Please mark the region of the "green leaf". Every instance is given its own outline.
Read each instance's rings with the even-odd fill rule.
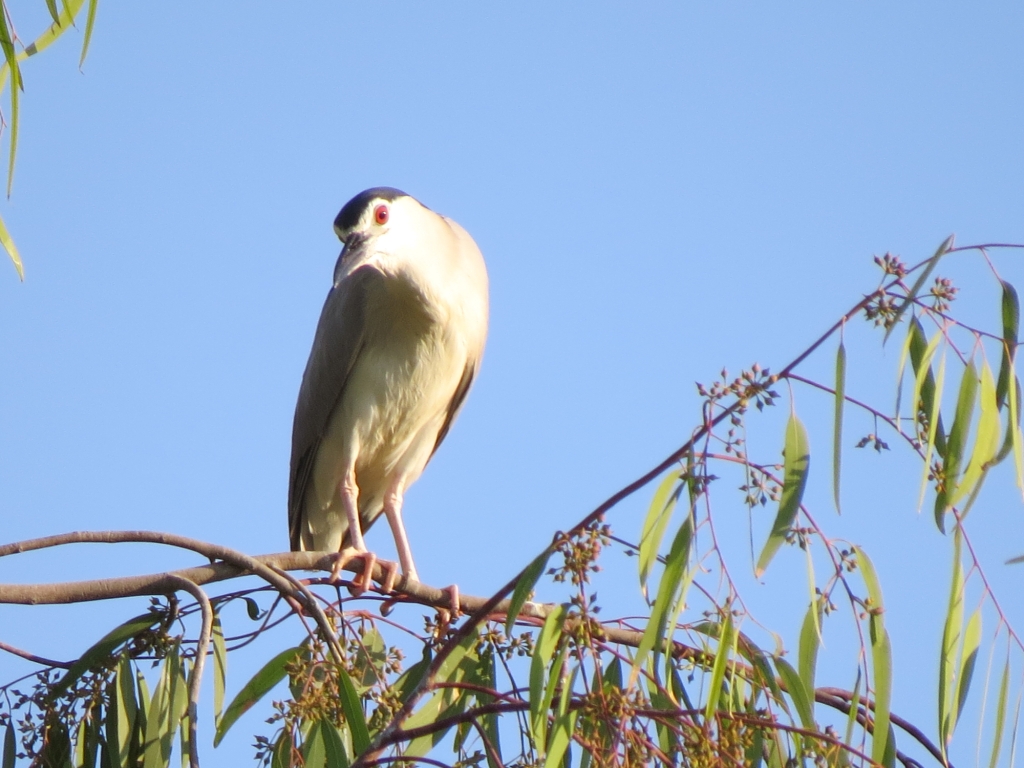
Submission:
[[[545,761],[545,768],[557,768],[562,762],[571,741],[571,735],[575,726],[578,712],[574,710],[562,713],[555,719]],[[562,697],[567,701],[569,697],[567,694]]]
[[[127,653],[123,652],[121,657],[113,684],[111,704],[116,706],[107,716],[114,718],[116,713],[116,742],[108,746],[117,748],[121,766],[130,764],[138,709],[136,698],[135,674]]]
[[[302,645],[281,652],[263,666],[243,687],[228,706],[217,727],[214,742],[214,747],[218,746],[223,737],[239,718],[280,682],[284,679],[287,673],[286,666],[300,657],[303,651]]]
[[[938,345],[943,337],[941,332],[937,332],[931,342],[927,342],[924,330],[916,316],[912,316],[910,322],[909,338],[910,342],[909,350],[912,364],[915,374],[915,399],[912,405],[915,418],[920,406],[928,416],[930,425],[934,424],[932,439],[940,452],[945,450],[945,433],[938,407],[941,400],[941,392],[936,392],[936,381],[931,369],[931,360]]]
[[[1002,299],[1001,304],[1003,332],[1003,346],[997,386],[997,405],[1001,409],[1008,395],[1016,349],[1018,345],[1019,323],[1020,312],[1018,296],[1014,286],[1006,281],[1000,281],[1002,289]]]
[[[96,746],[95,741],[90,745],[90,724],[86,719],[82,719],[78,724],[76,736],[74,742],[74,752],[72,765],[78,768],[92,768],[95,764],[95,755],[90,753],[90,746]]]
[[[510,600],[505,624],[506,634],[511,634],[513,626],[523,606],[527,601],[541,575],[543,574],[552,553],[550,549],[546,549],[525,568],[519,577]]]
[[[891,644],[888,633],[884,626],[885,616],[885,609],[883,597],[877,574],[871,561],[862,549],[855,546],[853,549],[868,593],[867,604],[869,611],[869,631],[872,665],[874,675],[873,686],[875,702],[875,722],[872,746],[872,759],[881,763],[886,754],[888,740],[892,684]]]
[[[9,163],[7,185],[7,195],[9,199],[12,190],[20,122],[20,94],[23,89],[20,67],[11,69],[11,115],[9,145]]]
[[[978,385],[978,374],[972,361],[965,369],[960,386],[954,420],[947,442],[946,451],[943,456],[944,484],[937,495],[935,505],[935,516],[937,527],[944,533],[944,516],[951,505],[951,500],[956,492],[968,436],[976,402]]]
[[[693,528],[692,518],[688,515],[676,533],[665,563],[656,598],[651,610],[649,619],[634,659],[630,685],[634,682],[648,655],[653,650],[660,652],[664,646],[667,630],[667,618],[683,586],[684,576],[688,569]]]
[[[169,697],[170,677],[170,658],[162,664],[160,677],[154,689],[150,704],[144,745],[143,764],[144,768],[166,768],[168,761],[162,753],[161,747],[169,729],[169,724],[170,701]]]
[[[502,754],[498,714],[484,714],[482,726],[483,732],[490,744],[490,748],[486,750],[487,759],[489,768],[499,768],[505,764]],[[480,686],[486,689],[493,690],[497,689],[497,674],[496,670],[497,658],[497,652],[492,652],[487,659],[481,659],[485,663],[480,664]],[[477,698],[481,705],[486,705],[495,701],[495,697],[483,694],[477,694]]]
[[[814,701],[815,689],[815,680],[817,657],[821,640],[819,633],[820,603],[814,600],[810,605],[803,621],[799,638],[798,670],[800,678],[804,685],[808,700]]]
[[[791,411],[786,430],[784,457],[784,480],[778,510],[771,533],[758,559],[755,574],[759,579],[789,533],[799,510],[807,480],[809,468],[809,448],[806,430],[796,415],[795,411]]]
[[[168,657],[170,662],[168,696],[168,729],[162,745],[162,752],[165,756],[165,760],[169,761],[175,734],[187,712],[188,702],[188,686],[185,671],[185,665],[176,648],[172,655]]]
[[[226,683],[227,651],[220,619],[219,613],[215,613],[212,628],[213,666],[214,700],[214,720],[215,726],[219,725],[223,711]]]
[[[290,730],[283,730],[274,745],[271,760],[271,768],[292,768],[293,764],[292,757],[292,739]]]
[[[59,17],[57,9],[55,0],[46,0],[47,9],[54,23],[59,23]]]
[[[705,718],[706,722],[712,722],[718,707],[718,703],[721,695],[727,667],[730,661],[730,650],[734,647],[735,633],[730,607],[727,603],[724,612],[724,620],[721,625],[720,636],[714,661],[705,709]]]
[[[242,598],[246,605],[247,613],[250,619],[254,621],[260,620],[263,615],[257,602],[253,599],[249,597]]]
[[[781,657],[775,657],[775,663],[776,669],[787,690],[797,712],[803,727],[809,730],[816,730],[813,715],[813,699],[809,699],[804,685],[795,669]]]
[[[682,489],[679,485],[679,472],[673,469],[661,482],[656,490],[643,525],[638,551],[638,562],[640,586],[645,599],[647,599],[647,581],[653,566],[657,561],[661,541]]]
[[[754,672],[753,682],[755,686],[767,691],[779,701],[782,697],[782,692],[778,685],[776,677],[769,664],[767,655],[747,636],[741,632],[737,632],[737,648],[740,654],[748,661]]]
[[[982,624],[981,610],[979,606],[973,613],[967,624],[961,656],[957,685],[957,721],[959,721],[966,701],[977,660],[981,640]]]
[[[154,691],[148,717],[143,758],[143,768],[165,768],[169,764],[174,738],[187,708],[187,689],[178,648],[176,646],[165,658],[161,667],[160,679]]]
[[[6,12],[0,14],[0,43],[4,56],[6,68],[10,75],[11,81],[11,105],[9,170],[8,174],[7,195],[10,196],[14,170],[14,162],[16,155],[19,118],[19,99],[23,86],[17,54],[14,45],[14,37],[9,26]]]
[[[323,724],[320,720],[313,722],[308,732],[305,737],[302,750],[304,759],[303,768],[327,768],[326,757],[326,751],[322,731]]]
[[[944,383],[946,358],[944,353],[940,360],[935,385],[935,395],[928,416],[929,431],[927,435],[918,503],[918,512],[922,506],[927,485],[932,469],[931,461],[934,450],[938,449],[940,455],[947,449],[947,441],[938,439],[941,435],[941,423],[940,406]]]
[[[165,618],[162,614],[150,612],[133,618],[115,628],[87,650],[68,670],[65,674],[50,690],[51,699],[57,699],[74,684],[85,673],[110,657],[115,650],[140,634],[159,624]]]
[[[14,768],[16,756],[16,736],[13,726],[8,722],[5,731],[3,753],[2,768]]]
[[[34,761],[34,765],[40,765],[46,768],[71,768],[72,748],[69,734],[65,723],[56,716],[54,712],[47,712],[44,740],[37,761]]]
[[[953,246],[954,236],[950,235],[939,247],[933,256],[928,260],[927,265],[913,285],[905,300],[896,311],[891,322],[884,336],[883,343],[887,340],[907,309],[913,304],[927,280],[937,265],[942,256],[949,252]]]
[[[411,729],[463,713],[471,697],[454,688],[442,688],[434,692],[422,707],[415,712],[406,722],[404,728]],[[475,649],[479,642],[479,632],[475,627],[452,651],[437,670],[436,682],[463,682],[473,676],[479,664],[479,657]],[[406,756],[424,756],[445,737],[448,728],[413,739],[403,750]]]
[[[1019,410],[1020,398],[1020,387],[1015,375],[1013,376],[1017,386],[1010,387],[1008,396],[1010,417],[1008,427],[1013,447],[1015,474],[1018,488],[1024,491],[1024,452],[1023,441],[1020,426],[1020,414]]]
[[[846,353],[844,344],[841,340],[837,350],[835,380],[833,447],[833,489],[834,501],[837,512],[841,514],[840,493],[842,442],[843,419],[845,395],[846,361]]]
[[[984,362],[981,373],[980,390],[978,400],[980,411],[974,442],[966,469],[955,490],[948,498],[950,506],[955,505],[969,493],[975,494],[979,489],[989,468],[993,465],[999,448],[1000,432],[1000,421],[995,384],[988,364]]]
[[[877,625],[881,628],[884,624],[884,602],[879,580],[872,562],[863,549],[855,545],[853,549],[866,588],[868,592],[868,601],[873,621],[872,628]]]
[[[430,644],[424,643],[422,659],[406,669],[393,685],[392,690],[396,695],[398,701],[404,704],[412,693],[419,685],[427,671],[433,657]]]
[[[323,740],[326,759],[326,765],[330,768],[347,768],[352,763],[346,749],[344,739],[340,731],[331,722],[321,722],[321,735]]]
[[[370,746],[370,734],[361,702],[348,673],[345,669],[338,667],[337,671],[342,707],[352,738],[354,752],[358,756],[363,754]]]
[[[543,749],[547,741],[547,708],[545,698],[550,704],[550,699],[546,695],[549,687],[545,685],[547,678],[547,670],[558,647],[563,633],[565,619],[569,608],[563,604],[553,609],[547,617],[535,643],[531,663],[529,681],[529,696],[531,720],[531,731],[538,749]],[[561,671],[553,668],[551,674],[556,677]]]
[[[843,744],[852,744],[853,734],[854,728],[857,723],[857,717],[860,706],[860,688],[862,680],[862,671],[860,666],[857,667],[857,675],[853,689],[849,712],[847,714],[847,722],[844,741]]]
[[[83,37],[83,42],[82,51],[80,57],[79,67],[82,67],[87,56],[95,22],[96,14],[98,6],[98,0],[89,0],[89,4],[85,29]]]
[[[997,768],[1005,726],[1010,670],[1010,659],[1008,654],[1001,679],[998,697],[996,718],[989,768]]]
[[[362,694],[384,678],[386,674],[384,669],[387,661],[387,649],[382,636],[375,628],[364,629],[355,646],[355,653],[351,660],[353,671],[352,680],[358,692]]]
[[[957,653],[961,643],[961,635],[963,627],[963,605],[964,583],[961,561],[961,533],[958,526],[954,531],[954,554],[952,568],[952,580],[943,632],[938,683],[938,720],[940,740],[940,748],[944,751],[950,740],[955,724],[955,714],[953,710],[953,700]]]
[[[147,682],[143,674],[136,671],[136,686],[138,707],[132,742],[132,749],[130,753],[130,761],[129,765],[134,766],[138,765],[144,750],[145,742],[145,736],[148,726],[151,697],[149,691]]]
[[[874,702],[875,706],[874,729],[872,743],[872,760],[884,764],[891,764],[891,760],[887,760],[887,752],[895,745],[890,743],[891,732],[890,725],[890,715],[892,684],[892,668],[891,645],[888,633],[883,627],[877,625],[871,639],[871,652],[874,677]],[[876,615],[871,616],[873,622]]]
[[[8,254],[16,270],[20,280],[24,280],[24,267],[18,250],[1,216],[0,219],[0,243]]]

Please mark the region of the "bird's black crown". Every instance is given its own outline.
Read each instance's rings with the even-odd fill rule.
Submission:
[[[367,207],[373,200],[382,199],[389,201],[408,195],[400,190],[390,187],[376,187],[362,191],[343,206],[334,221],[335,231],[345,231],[356,225],[359,221]]]

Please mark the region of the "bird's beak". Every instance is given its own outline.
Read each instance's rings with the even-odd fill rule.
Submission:
[[[337,286],[343,277],[348,273],[350,265],[359,259],[364,251],[368,237],[365,233],[352,232],[344,242],[342,250],[337,261],[334,276],[334,285]]]

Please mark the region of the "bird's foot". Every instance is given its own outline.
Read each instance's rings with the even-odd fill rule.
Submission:
[[[459,618],[462,614],[459,589],[455,583],[441,590],[448,596],[448,608],[438,608],[438,614],[442,623],[449,624],[454,620]]]
[[[383,574],[378,591],[386,595],[392,594],[399,577],[399,564],[393,561],[380,559],[373,553],[368,551],[361,552],[353,548],[348,548],[337,554],[332,570],[330,580],[332,584],[340,581],[341,572],[347,564],[355,560],[362,560],[362,571],[353,580],[350,588],[353,596],[360,596],[363,592],[375,589],[373,577],[376,565],[380,565]]]
[[[362,562],[361,572],[352,580],[350,590],[353,596],[358,596],[373,586],[372,575],[378,558],[374,553],[367,551],[360,551],[350,547],[343,550],[336,555],[329,580],[331,584],[335,584],[341,581],[341,573],[345,566],[354,561],[358,560]]]

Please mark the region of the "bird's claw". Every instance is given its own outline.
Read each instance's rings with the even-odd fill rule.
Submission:
[[[363,592],[375,589],[385,595],[389,595],[393,593],[399,577],[399,564],[393,561],[378,559],[374,553],[368,551],[360,552],[351,547],[337,554],[331,573],[330,582],[334,584],[341,580],[341,573],[345,566],[354,560],[361,560],[363,564],[362,571],[352,581],[350,589],[354,596],[360,596]],[[379,564],[383,573],[380,588],[375,588],[373,576],[375,568]]]
[[[459,618],[462,614],[459,589],[455,583],[441,590],[448,596],[448,608],[439,608],[438,613],[443,624],[449,624],[454,620]]]
[[[372,587],[372,576],[377,560],[376,554],[368,551],[358,551],[352,548],[348,548],[336,554],[329,579],[331,584],[337,584],[341,579],[341,573],[347,564],[355,560],[361,560],[363,565],[361,572],[352,580],[350,590],[353,596],[358,596],[368,589]]]

